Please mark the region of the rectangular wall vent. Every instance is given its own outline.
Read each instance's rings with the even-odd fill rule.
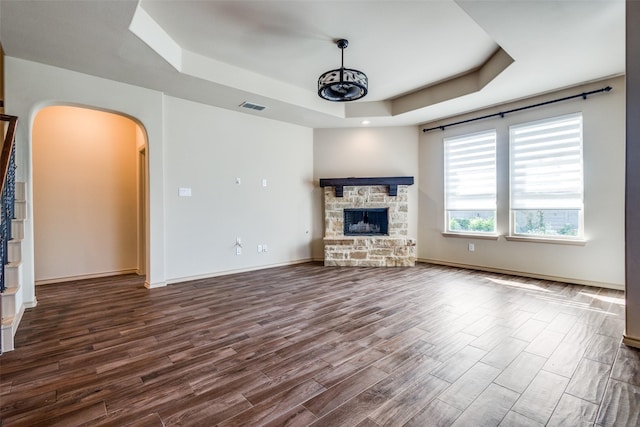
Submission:
[[[264,110],[266,107],[261,105],[249,102],[244,102],[239,106],[241,107],[255,110],[260,111]]]

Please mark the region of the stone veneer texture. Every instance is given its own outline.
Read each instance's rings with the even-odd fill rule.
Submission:
[[[382,267],[405,266],[414,266],[416,257],[416,240],[407,236],[408,230],[408,186],[399,184],[397,196],[388,196],[388,186],[344,186],[343,197],[336,197],[334,187],[324,187],[325,226],[324,249],[324,265],[329,266],[371,266]],[[388,208],[389,216],[388,236],[343,236],[344,208]]]

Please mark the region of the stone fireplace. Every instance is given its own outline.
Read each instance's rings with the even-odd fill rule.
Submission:
[[[320,179],[320,186],[324,188],[324,212],[325,224],[324,247],[324,265],[329,266],[372,266],[376,267],[415,266],[416,246],[415,239],[408,236],[408,186],[413,184],[413,177],[387,177],[385,178],[338,178]]]

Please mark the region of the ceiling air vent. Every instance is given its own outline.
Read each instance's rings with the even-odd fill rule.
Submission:
[[[249,102],[244,102],[239,106],[241,107],[255,110],[260,111],[264,110],[266,107],[261,105]]]

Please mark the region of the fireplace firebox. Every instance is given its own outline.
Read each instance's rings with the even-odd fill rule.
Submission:
[[[366,209],[344,209],[344,229],[343,234],[346,236],[355,236],[388,235],[388,208],[370,208]]]

